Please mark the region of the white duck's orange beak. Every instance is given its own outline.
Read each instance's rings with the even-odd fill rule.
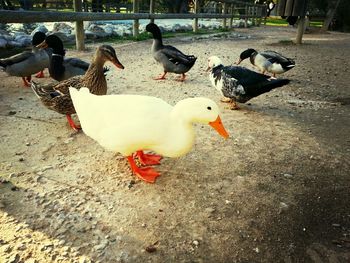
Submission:
[[[209,125],[215,129],[218,133],[226,139],[230,136],[229,135],[227,131],[225,129],[222,123],[220,116],[218,116],[216,120],[212,122],[209,122]]]

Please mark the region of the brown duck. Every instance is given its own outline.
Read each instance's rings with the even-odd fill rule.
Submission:
[[[82,87],[87,87],[93,95],[106,95],[107,91],[107,84],[104,73],[104,66],[105,62],[110,61],[117,67],[124,70],[124,66],[119,61],[116,55],[114,48],[108,45],[102,45],[97,48],[93,59],[85,75],[73,77],[58,83],[51,84],[44,86],[40,86],[36,83],[32,81],[31,87],[37,96],[46,107],[59,113],[65,114],[70,125],[75,131],[81,128],[75,124],[71,117],[72,114],[76,113],[70,96],[69,89],[70,85],[78,90]]]

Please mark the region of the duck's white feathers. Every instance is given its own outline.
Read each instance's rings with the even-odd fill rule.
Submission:
[[[71,87],[70,90],[71,96],[83,130],[88,135],[108,150],[119,152],[127,156],[138,150],[151,150],[168,157],[177,157],[186,154],[192,147],[195,136],[192,122],[198,122],[207,123],[216,119],[219,113],[217,105],[211,100],[204,98],[194,98],[181,101],[174,107],[162,100],[154,97],[135,95],[116,95],[98,96],[91,94],[84,88],[77,90]],[[199,112],[196,112],[196,108],[189,110],[185,105],[193,102],[190,100],[203,100],[206,110],[208,105],[213,109],[205,119],[201,119]],[[190,114],[186,111],[193,112]]]

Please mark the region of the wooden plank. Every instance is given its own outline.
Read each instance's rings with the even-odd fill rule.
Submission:
[[[111,20],[123,20],[146,19],[182,19],[205,18],[230,18],[231,14],[200,13],[196,14],[156,14],[140,13],[136,14],[130,13],[127,14],[105,13],[72,12],[46,11],[20,11],[4,10],[0,10],[0,23],[22,23],[45,22],[63,22],[86,21],[97,21],[102,20],[106,21]],[[255,17],[253,15],[240,15],[236,17],[242,19]]]

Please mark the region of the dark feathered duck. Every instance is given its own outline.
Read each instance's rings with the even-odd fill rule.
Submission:
[[[49,72],[51,77],[56,80],[59,81],[65,80],[78,75],[84,75],[86,71],[87,71],[89,67],[89,63],[77,58],[65,58],[65,51],[62,40],[58,36],[54,35],[48,35],[44,41],[36,46],[43,49],[48,47],[52,49],[52,56],[50,60],[49,67]],[[107,69],[104,69],[105,72]]]
[[[82,87],[87,87],[93,95],[105,95],[107,92],[107,84],[104,73],[104,66],[105,62],[110,61],[117,67],[124,70],[124,66],[119,61],[113,48],[108,45],[102,45],[97,48],[93,59],[86,73],[82,76],[76,76],[52,85],[40,86],[33,82],[31,86],[36,95],[40,98],[41,102],[48,108],[62,114],[65,114],[70,125],[74,130],[78,130],[80,128],[72,121],[71,115],[76,112],[71,99],[69,91],[69,87],[73,87],[79,89]]]
[[[295,67],[295,62],[291,59],[284,56],[274,51],[266,50],[268,51],[259,52],[254,49],[249,48],[240,54],[240,58],[236,64],[240,64],[244,59],[250,58],[250,62],[254,65],[259,68],[262,73],[268,72],[272,73],[274,77],[278,74],[283,73]]]
[[[181,75],[180,81],[184,81],[186,77],[185,73],[191,69],[195,62],[197,58],[192,55],[186,55],[173,46],[167,45],[163,45],[161,32],[158,26],[153,23],[151,23],[146,26],[146,30],[151,33],[152,33],[153,37],[153,42],[151,50],[153,55],[154,59],[162,65],[164,70],[163,74],[155,79],[157,80],[161,80],[165,79],[165,75],[169,72],[178,74],[182,74]]]
[[[35,46],[44,41],[46,36],[45,33],[38,31],[33,35],[32,42],[32,50],[23,52],[7,58],[0,59],[0,67],[8,74],[12,76],[17,76],[22,78],[24,85],[28,87],[30,86],[29,82],[31,81],[31,75],[39,72],[38,77],[43,77],[43,70],[49,67],[49,62],[50,50],[44,49],[39,49]]]
[[[239,109],[235,102],[244,103],[255,97],[270,91],[273,89],[284,86],[290,82],[288,79],[278,79],[262,74],[253,71],[239,66],[224,66],[219,58],[215,56],[213,56],[208,59],[208,69],[210,73],[209,77],[213,86],[224,96],[223,102],[227,102],[231,104],[231,109]]]

